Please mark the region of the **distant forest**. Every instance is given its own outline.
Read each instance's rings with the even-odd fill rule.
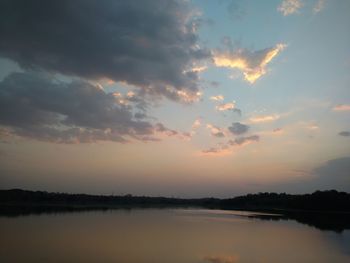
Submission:
[[[350,194],[333,190],[327,191],[317,191],[311,194],[298,195],[267,193],[250,194],[242,196],[227,199],[211,198],[188,199],[176,198],[136,196],[129,195],[115,196],[57,193],[52,193],[40,191],[29,191],[17,189],[11,190],[0,190],[0,216],[13,217],[35,214],[40,214],[74,212],[79,212],[95,210],[104,211],[115,209],[160,208],[200,208],[211,209],[242,210],[256,212],[268,212],[269,214],[252,213],[246,216],[263,220],[295,220],[300,223],[315,227],[319,229],[340,232],[350,228]]]
[[[11,207],[22,207],[23,210],[34,207],[91,208],[148,207],[195,207],[225,209],[256,210],[264,210],[268,211],[273,210],[287,210],[291,211],[300,210],[310,211],[345,212],[350,212],[350,194],[334,190],[324,191],[317,191],[311,194],[296,195],[281,193],[266,193],[250,194],[227,199],[211,198],[186,199],[178,198],[137,196],[127,195],[120,196],[110,195],[95,195],[79,194],[53,193],[42,191],[30,191],[18,189],[0,190],[0,212]]]

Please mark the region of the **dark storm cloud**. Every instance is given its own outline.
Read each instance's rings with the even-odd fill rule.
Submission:
[[[350,156],[328,160],[318,165],[310,170],[306,169],[293,169],[291,172],[297,175],[294,179],[279,183],[274,184],[274,186],[265,190],[268,191],[285,191],[291,193],[308,193],[313,192],[319,190],[330,190],[334,189],[338,191],[350,192]]]
[[[348,131],[343,131],[339,132],[340,137],[341,136],[348,137],[350,136],[350,132]]]
[[[322,165],[318,167],[313,170],[313,174],[316,176],[313,182],[317,188],[322,190],[327,189],[335,189],[343,191],[350,191],[350,157],[344,157],[340,158],[334,159],[328,161]]]
[[[236,123],[231,123],[233,124],[229,127],[228,128],[231,133],[235,135],[240,135],[245,133],[249,130],[249,126],[238,122],[234,122]]]
[[[201,20],[193,17],[193,11],[187,1],[175,0],[99,0],[62,0],[58,1],[54,0],[3,0],[0,4],[0,56],[8,58],[17,62],[24,68],[41,69],[54,72],[91,79],[107,78],[116,81],[123,81],[142,88],[147,92],[164,96],[174,100],[182,99],[176,92],[180,90],[195,94],[198,90],[197,82],[198,77],[196,72],[190,71],[194,63],[209,57],[209,52],[198,47],[198,38],[196,30]]]
[[[131,138],[141,140],[146,140],[156,133],[160,133],[159,124],[155,126],[148,122],[135,118],[132,106],[120,104],[118,98],[112,93],[107,93],[99,87],[84,81],[76,81],[68,83],[50,78],[43,74],[25,73],[12,73],[0,83],[0,125],[7,128],[9,134],[46,141],[50,141],[66,143],[89,142],[104,140],[124,142]],[[170,130],[162,126],[167,136]]]

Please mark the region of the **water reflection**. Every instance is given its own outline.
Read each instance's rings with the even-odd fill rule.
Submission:
[[[0,239],[0,262],[112,262],[135,263],[147,262],[152,263],[202,263],[287,262],[350,262],[350,231],[344,231],[340,234],[333,232],[326,232],[300,224],[293,220],[261,220],[254,217],[255,213],[214,210],[204,210],[136,209],[134,210],[121,210],[89,211],[78,213],[45,214],[14,217],[0,217],[1,234]]]
[[[229,217],[233,215],[238,216],[247,217],[253,219],[277,221],[284,220],[294,220],[300,223],[317,228],[316,229],[333,231],[339,233],[350,228],[350,213],[327,213],[305,212],[296,211],[294,212],[284,212],[279,214],[275,213],[265,213],[242,211],[219,210],[211,209],[212,210],[197,209],[193,210],[185,209],[181,211],[197,211],[191,215],[194,216],[200,216],[204,213],[208,216],[212,216],[216,218]],[[3,206],[0,210],[0,216],[13,217],[32,215],[69,213],[74,212],[99,211],[108,211],[115,210],[112,208],[96,207],[82,207],[46,206],[9,206],[7,207]],[[134,208],[123,208],[124,211],[136,209]],[[167,210],[167,208],[162,208],[161,210]]]
[[[284,220],[294,220],[300,223],[308,225],[316,228],[322,230],[327,230],[336,232],[340,233],[347,229],[350,229],[350,214],[341,214],[323,213],[307,212],[309,213],[301,212],[289,212],[282,215],[258,214],[251,215],[248,217],[263,220],[271,220],[275,221]]]

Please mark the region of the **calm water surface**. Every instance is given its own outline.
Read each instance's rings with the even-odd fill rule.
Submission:
[[[277,263],[292,262],[342,263],[350,262],[350,231],[346,230],[340,233],[329,231],[321,231],[316,228],[301,224],[293,220],[273,221],[248,218],[249,212],[212,210],[172,209],[159,210],[155,209],[138,210],[113,210],[105,212],[100,211],[73,213],[34,215],[12,218],[0,216],[0,262],[109,262],[132,263],[146,262],[153,263],[231,263],[256,262]]]

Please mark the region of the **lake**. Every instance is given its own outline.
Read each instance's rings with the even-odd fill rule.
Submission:
[[[278,216],[267,216],[265,220],[263,214],[239,211],[209,210],[199,209],[133,209],[126,210],[89,211],[81,212],[45,214],[13,217],[0,216],[0,262],[85,262],[158,263],[235,263],[254,262],[279,263],[296,262],[319,263],[324,262],[341,263],[350,262],[350,230],[336,232],[330,230],[326,231],[291,220],[278,220]]]

